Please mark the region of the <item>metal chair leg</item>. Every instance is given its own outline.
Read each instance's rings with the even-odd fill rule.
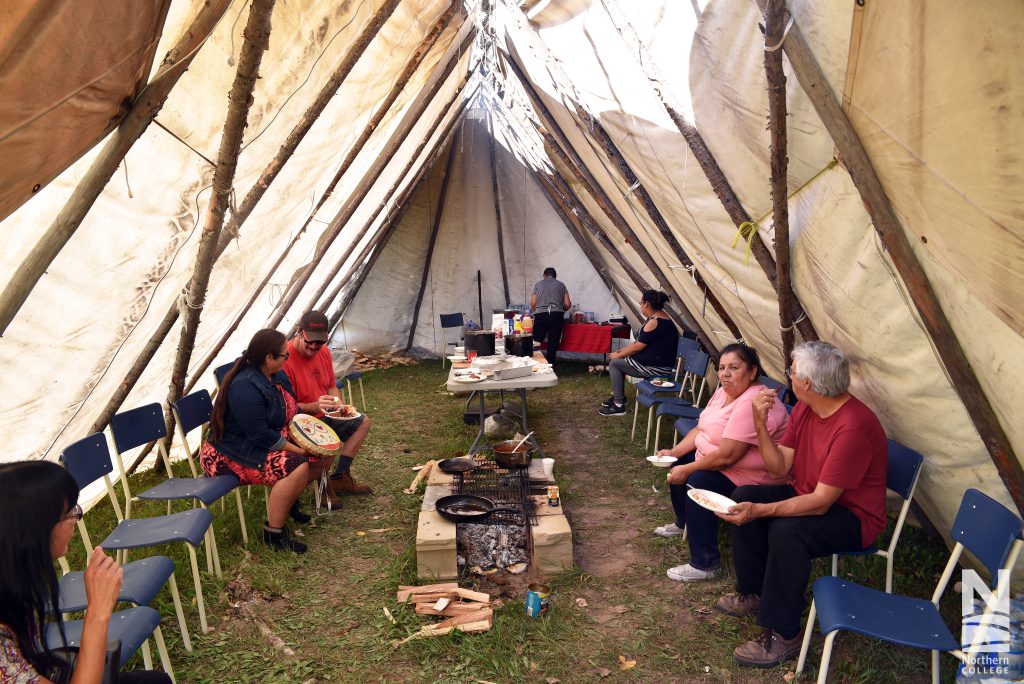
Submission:
[[[197,557],[195,548],[190,544],[186,544],[189,553],[196,595],[196,599],[200,617],[201,632],[205,634],[210,632],[207,623],[207,619],[203,597]]]
[[[158,624],[153,633],[154,639],[156,641],[158,653],[160,658],[162,668],[167,675],[171,678],[172,683],[176,681],[161,630]]]
[[[144,667],[147,670],[152,670],[153,666],[152,657],[148,638],[143,643],[140,649],[142,652]]]
[[[637,421],[639,407],[639,403],[635,401],[634,408],[634,412],[632,428],[631,435],[631,441],[635,439],[635,436]]]
[[[655,433],[654,446],[652,452],[653,454],[657,454],[659,448],[660,436],[660,432],[661,418],[664,416],[658,416],[656,420],[656,428]]]
[[[795,679],[798,679],[803,671],[808,653],[816,614],[816,606],[813,600],[812,601],[806,624],[805,632],[799,657],[796,668],[796,675]]]
[[[828,671],[833,643],[835,638],[839,630],[835,630],[826,635],[823,650],[822,657],[817,680],[818,684],[827,684]]]
[[[365,398],[363,382],[362,377],[358,378],[361,398],[361,410],[365,413],[367,406]]]
[[[650,442],[651,436],[651,430],[652,424],[655,405],[653,404],[648,408],[647,426],[645,436],[645,450],[647,450]]]
[[[187,652],[192,652],[192,647],[189,633],[185,619],[182,605],[174,573],[172,573],[169,579],[169,585],[180,631],[184,647]]]
[[[241,534],[243,539],[243,543],[247,548],[248,544],[248,536],[246,522],[240,489],[236,488],[235,490],[236,504],[238,512]]]

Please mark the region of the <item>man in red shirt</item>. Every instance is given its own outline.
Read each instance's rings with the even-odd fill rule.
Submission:
[[[756,614],[764,630],[759,637],[736,648],[733,655],[740,664],[757,667],[770,667],[797,656],[801,646],[801,618],[812,559],[869,546],[885,526],[887,447],[885,432],[873,411],[849,393],[849,365],[846,356],[837,348],[825,342],[808,342],[795,348],[790,373],[793,391],[799,401],[791,415],[786,433],[778,445],[772,443],[765,418],[776,397],[771,390],[761,391],[752,406],[761,452],[768,472],[778,476],[792,471],[791,485],[743,486],[734,491],[735,506],[719,517],[735,524],[733,539],[734,562],[737,578],[736,593],[723,596],[715,606],[724,612],[739,616]]]
[[[289,356],[285,361],[283,369],[292,383],[298,403],[298,411],[316,416],[332,428],[344,443],[335,470],[330,479],[333,494],[369,494],[373,492],[369,486],[356,482],[350,473],[350,467],[369,431],[371,424],[369,417],[364,415],[350,419],[339,419],[324,415],[324,411],[337,409],[344,406],[336,383],[332,356],[325,344],[328,338],[328,319],[322,312],[308,311],[300,319],[297,333],[289,343]],[[340,503],[332,497],[332,509]]]

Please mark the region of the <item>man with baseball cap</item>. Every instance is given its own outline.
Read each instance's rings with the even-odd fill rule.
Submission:
[[[348,419],[324,415],[324,411],[333,411],[344,407],[336,383],[332,356],[326,345],[329,329],[328,319],[322,312],[308,311],[300,318],[297,333],[289,343],[289,355],[284,364],[284,370],[291,381],[297,398],[299,411],[316,416],[333,429],[344,444],[335,469],[330,479],[332,509],[341,503],[333,497],[342,494],[369,494],[373,491],[369,486],[356,482],[350,473],[350,467],[369,431],[371,424],[369,417],[364,415]]]

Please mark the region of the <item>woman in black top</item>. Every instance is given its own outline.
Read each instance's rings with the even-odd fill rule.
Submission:
[[[646,378],[672,374],[675,363],[679,331],[663,309],[668,297],[665,293],[653,290],[645,290],[640,301],[640,313],[647,317],[634,342],[610,354],[609,373],[612,385],[613,395],[603,403],[599,411],[601,415],[616,416],[625,414],[625,376]]]

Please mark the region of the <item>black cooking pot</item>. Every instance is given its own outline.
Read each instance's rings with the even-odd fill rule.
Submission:
[[[493,356],[495,353],[495,333],[490,330],[479,330],[475,331],[467,331],[464,335],[465,352],[475,351],[478,356]]]
[[[500,511],[518,513],[519,509],[498,507],[490,499],[473,495],[450,495],[439,498],[435,503],[435,509],[441,516],[450,521],[457,523],[477,522],[486,519],[491,513]]]
[[[524,334],[520,333],[511,335],[505,337],[506,354],[523,357],[531,357],[533,354],[533,339],[532,334]]]

